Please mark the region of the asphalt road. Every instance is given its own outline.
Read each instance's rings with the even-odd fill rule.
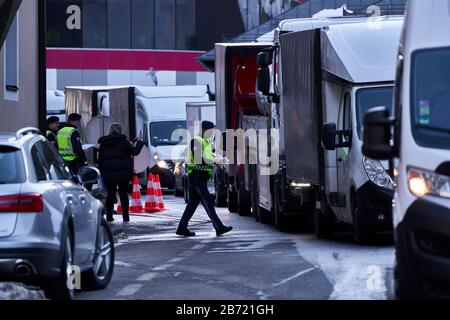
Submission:
[[[370,247],[357,246],[352,241],[351,235],[342,232],[331,241],[317,240],[314,235],[294,230],[289,233],[281,233],[270,226],[259,224],[251,218],[228,213],[225,209],[218,209],[218,213],[226,225],[231,225],[236,229],[230,234],[217,238],[202,207],[191,222],[191,230],[197,232],[197,237],[186,239],[175,235],[176,228],[184,207],[183,199],[166,197],[167,212],[147,216],[133,216],[131,224],[124,226],[119,220],[112,224],[117,241],[115,271],[111,285],[104,291],[79,293],[76,299],[83,300],[137,300],[326,300],[330,299],[337,300],[383,300],[392,298],[391,279],[394,251],[390,236],[380,236],[378,243]]]

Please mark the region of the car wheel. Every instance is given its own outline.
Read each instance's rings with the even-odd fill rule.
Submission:
[[[113,235],[108,223],[102,217],[99,233],[97,237],[96,253],[93,261],[94,265],[92,269],[84,273],[82,277],[83,284],[82,288],[85,290],[103,290],[108,286],[112,278],[114,267],[115,258],[114,241]]]
[[[375,237],[376,233],[374,229],[365,221],[363,212],[360,201],[357,195],[354,195],[352,203],[352,211],[354,227],[354,238],[356,243],[360,245],[366,245],[371,244]]]
[[[68,230],[64,245],[64,251],[60,274],[58,278],[49,280],[47,285],[43,286],[43,290],[47,298],[52,300],[69,301],[75,299],[75,285],[69,288],[69,280],[72,276],[73,258],[73,240],[72,233]]]

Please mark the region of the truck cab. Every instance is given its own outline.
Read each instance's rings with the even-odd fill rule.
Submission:
[[[365,118],[363,151],[366,155],[375,159],[388,160],[395,163],[396,188],[393,213],[396,242],[395,284],[397,296],[401,299],[446,298],[450,296],[450,164],[450,111],[448,104],[450,97],[450,39],[447,32],[450,27],[450,3],[446,0],[434,0],[430,1],[410,1],[409,3],[398,55],[394,110],[392,111],[383,104],[369,111]]]
[[[188,144],[187,125],[186,104],[190,102],[209,102],[211,95],[208,86],[170,86],[148,87],[136,87],[135,104],[136,102],[136,123],[137,137],[142,137],[149,147],[150,157],[150,164],[149,168],[151,173],[160,175],[162,187],[172,190],[175,188],[174,172],[177,161],[182,158],[182,155]]]

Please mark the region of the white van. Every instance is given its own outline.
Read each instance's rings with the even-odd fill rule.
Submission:
[[[65,95],[64,91],[58,90],[47,90],[47,118],[54,116],[58,117],[59,118],[61,123],[65,123],[66,121]]]
[[[162,186],[168,189],[174,189],[174,175],[175,165],[179,159],[181,159],[188,143],[187,130],[187,125],[186,104],[190,102],[209,102],[211,97],[210,91],[208,85],[197,85],[195,86],[169,86],[147,87],[135,87],[136,92],[135,96],[136,102],[136,126],[137,130],[141,130],[137,136],[142,136],[144,141],[148,143],[150,152],[151,162],[150,168],[152,173],[160,175]]]
[[[450,92],[450,0],[430,0],[428,1],[410,1],[399,51],[395,100],[395,109],[392,117],[385,107],[374,108],[366,115],[365,122],[363,150],[367,156],[378,159],[395,159],[396,190],[393,213],[396,239],[397,259],[395,274],[397,297],[412,299],[427,297],[450,297]],[[395,131],[392,139],[392,127]]]

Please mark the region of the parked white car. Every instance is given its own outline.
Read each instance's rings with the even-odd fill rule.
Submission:
[[[99,170],[92,168],[82,168],[78,177],[74,179],[50,143],[35,129],[24,129],[15,134],[0,134],[0,281],[12,281],[41,286],[48,298],[68,300],[74,299],[76,286],[68,286],[67,281],[73,276],[81,275],[82,289],[90,289],[99,290],[107,287],[112,277],[114,264],[114,244],[111,230],[102,216],[103,204],[92,196],[78,181],[85,185],[95,183],[99,178]]]

